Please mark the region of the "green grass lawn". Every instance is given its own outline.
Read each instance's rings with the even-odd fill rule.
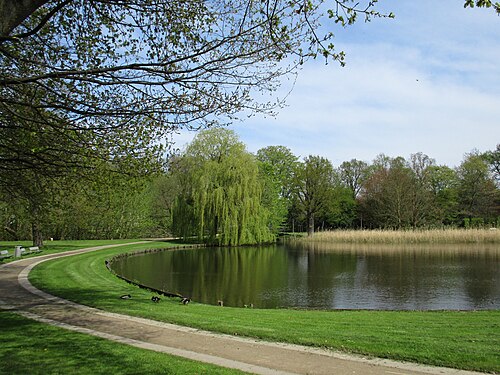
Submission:
[[[0,310],[0,373],[13,375],[18,374],[44,374],[170,374],[242,374],[242,372],[218,367],[130,346],[40,323],[9,312]]]
[[[170,243],[151,243],[143,245],[129,245],[46,262],[36,267],[29,276],[34,285],[51,293],[73,301],[111,311],[225,333],[333,349],[385,358],[417,362],[427,364],[490,372],[500,372],[500,311],[455,312],[451,311],[433,312],[405,311],[311,311],[280,309],[266,310],[222,307],[192,303],[186,306],[179,303],[179,298],[163,298],[158,305],[150,301],[152,293],[121,281],[107,270],[104,261],[116,254],[141,249],[174,246]],[[132,295],[132,300],[120,300],[119,296],[128,293]]]
[[[83,240],[81,241],[45,241],[44,245],[41,252],[32,254],[23,255],[22,259],[35,256],[45,255],[62,252],[97,246],[115,244],[123,244],[133,242],[136,240]],[[13,255],[15,246],[19,245],[28,248],[32,246],[32,241],[0,241],[0,251],[5,250],[9,251],[9,254]],[[13,256],[11,257],[0,260],[0,264],[11,262],[20,259]]]

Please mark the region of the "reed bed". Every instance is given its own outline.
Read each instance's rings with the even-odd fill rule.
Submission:
[[[309,237],[301,237],[298,241],[313,242],[319,242],[369,244],[459,244],[500,244],[500,230],[494,229],[429,229],[427,230],[338,230],[318,232]]]

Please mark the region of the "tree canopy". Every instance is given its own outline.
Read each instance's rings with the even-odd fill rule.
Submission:
[[[327,16],[322,16],[321,3],[277,0],[254,1],[240,0],[226,2],[197,0],[185,1],[145,0],[112,1],[106,0],[0,0],[0,165],[5,172],[32,169],[45,174],[84,171],[94,159],[126,162],[141,159],[134,167],[143,165],[146,171],[160,167],[162,154],[170,145],[167,138],[179,128],[198,129],[230,121],[239,113],[272,111],[280,102],[263,100],[258,91],[272,92],[279,85],[280,77],[296,72],[297,66],[310,58],[324,56],[343,62],[343,53],[337,52],[331,41],[333,34],[320,35],[318,31],[320,23],[353,23],[359,14],[367,18],[383,16],[374,9],[376,1],[357,3],[345,0],[333,2]],[[3,184],[11,180],[2,173]]]
[[[273,242],[276,234],[270,230],[269,212],[262,204],[263,185],[260,179],[258,166],[254,156],[248,152],[232,130],[215,128],[200,132],[189,145],[186,150],[172,165],[172,177],[178,181],[179,191],[172,212],[174,233],[186,239],[193,237],[212,245],[239,245]]]
[[[493,3],[493,1],[489,0],[466,0],[464,6],[464,7],[468,7],[472,8],[476,6],[479,7],[493,8],[499,15],[500,13],[500,2],[497,2]]]
[[[0,0],[0,192],[6,201],[12,200],[30,208],[34,226],[56,190],[76,177],[87,176],[91,180],[98,173],[105,176],[110,172],[145,174],[164,171],[166,151],[171,147],[169,136],[180,129],[201,129],[230,122],[236,117],[258,112],[272,113],[282,102],[260,94],[274,92],[284,76],[296,74],[301,64],[318,57],[344,64],[344,53],[335,48],[333,31],[351,25],[360,19],[370,20],[375,17],[395,17],[377,12],[377,1],[334,0],[330,1],[238,0],[228,2],[196,0],[187,1],[153,0]],[[467,1],[465,7],[490,7],[499,12],[500,4],[485,0]],[[265,189],[264,199],[271,205],[280,206],[275,193]],[[288,199],[291,190],[283,180],[278,197]],[[359,194],[362,177],[350,185],[354,198]],[[494,152],[488,155],[491,171],[496,169],[498,157]],[[282,215],[278,213],[273,220],[275,229]],[[270,178],[267,185],[276,188],[276,180]],[[273,167],[266,172],[278,171]]]
[[[330,161],[324,157],[312,155],[304,159],[304,163],[300,164],[297,169],[295,175],[295,182],[294,186],[297,205],[304,216],[307,224],[307,232],[310,236],[315,230],[315,218],[326,210],[331,199],[333,183],[333,167]]]
[[[108,0],[0,0],[0,184],[8,184],[12,179],[9,173],[30,169],[49,176],[92,170],[94,160],[120,162],[121,168],[129,164],[146,172],[162,167],[162,155],[171,144],[167,138],[179,128],[200,129],[216,123],[226,123],[238,115],[250,112],[271,112],[282,103],[256,93],[276,90],[282,76],[296,73],[299,66],[311,58],[322,57],[344,63],[344,53],[334,48],[334,30],[351,25],[360,19],[370,20],[375,17],[394,17],[393,13],[383,14],[376,9],[377,1],[334,0],[330,1],[238,0],[227,2],[196,0],[187,1],[143,0],[112,1]],[[495,7],[498,11],[498,3],[484,0],[473,1],[467,0],[464,6]]]
[[[170,159],[168,171],[157,176],[136,178],[122,174],[109,174],[109,167],[96,168],[94,181],[67,178],[47,179],[26,173],[18,176],[18,190],[0,190],[0,239],[86,239],[165,237],[174,233],[189,239],[198,237],[205,242],[218,245],[272,241],[280,232],[343,228],[380,228],[393,229],[443,227],[500,227],[500,193],[491,156],[496,150],[481,153],[474,151],[465,155],[462,163],[456,168],[436,164],[433,159],[422,153],[413,154],[407,159],[400,157],[393,158],[382,154],[370,163],[362,162],[364,173],[358,195],[354,197],[350,178],[344,178],[343,171],[352,160],[335,169],[328,160],[319,156],[310,157],[299,161],[285,146],[269,146],[258,151],[256,156],[250,154],[235,134],[227,129],[212,129],[198,134],[197,140],[182,153]]]

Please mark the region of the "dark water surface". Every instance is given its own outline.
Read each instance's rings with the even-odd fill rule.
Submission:
[[[117,273],[151,287],[191,297],[195,301],[208,304],[217,304],[217,300],[223,300],[225,306],[242,306],[251,304],[260,308],[272,308],[283,307],[317,309],[451,310],[500,309],[500,246],[455,245],[413,246],[361,245],[303,244],[289,244],[260,247],[228,248],[214,248],[168,251],[126,257],[114,263],[113,268]]]

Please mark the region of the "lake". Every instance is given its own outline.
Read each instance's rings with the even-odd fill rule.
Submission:
[[[272,246],[229,248],[203,248],[187,250],[163,251],[126,257],[116,260],[112,266],[116,273],[150,287],[190,297],[197,302],[215,305],[221,299],[226,306],[244,307],[252,305],[257,308],[345,309],[416,310],[457,310],[500,309],[500,247],[481,245],[441,245],[427,246],[308,244],[292,242]]]

